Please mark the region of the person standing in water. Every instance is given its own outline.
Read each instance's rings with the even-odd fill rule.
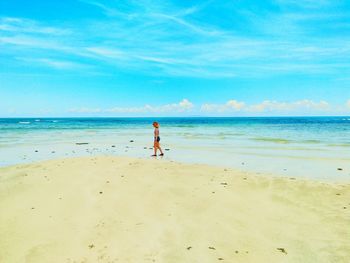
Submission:
[[[160,142],[159,129],[159,123],[157,122],[153,122],[153,127],[155,128],[154,131],[154,154],[152,155],[153,157],[157,156],[157,150],[159,149],[161,153],[160,156],[164,156],[164,154],[160,146]]]

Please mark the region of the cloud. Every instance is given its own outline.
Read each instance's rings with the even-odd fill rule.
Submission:
[[[69,70],[87,68],[88,66],[86,65],[71,61],[65,60],[56,60],[58,59],[41,58],[31,59],[19,57],[15,59],[26,62],[30,62],[31,64],[35,64],[38,66],[47,66],[55,69],[64,70]]]
[[[138,115],[140,116],[152,114],[166,114],[171,115],[177,113],[181,115],[196,114],[202,115],[229,116],[272,116],[281,115],[288,116],[292,115],[299,116],[324,115],[333,114],[337,115],[344,114],[350,110],[350,99],[342,106],[332,105],[326,101],[322,100],[318,101],[309,100],[307,99],[287,102],[271,100],[266,100],[256,104],[249,104],[245,102],[232,99],[222,104],[205,103],[199,106],[194,105],[189,99],[184,99],[177,103],[168,104],[157,106],[147,104],[143,106],[129,107],[115,107],[106,109],[82,107],[69,110],[70,113],[88,114],[111,115],[115,114],[126,115]]]
[[[74,113],[85,113],[89,114],[94,113],[102,113],[103,111],[99,108],[94,108],[83,107],[79,108],[73,108],[69,110],[69,112]]]
[[[316,101],[306,100],[302,100],[290,102],[283,102],[267,100],[261,102],[257,104],[249,104],[235,100],[230,100],[223,104],[203,104],[200,109],[201,112],[206,113],[236,113],[238,112],[246,114],[267,113],[298,113],[303,112],[307,113],[318,112],[327,112],[332,110],[332,106],[328,102],[324,101],[314,102]]]
[[[64,35],[69,34],[72,32],[70,30],[56,27],[44,26],[40,25],[37,21],[29,19],[20,18],[14,17],[4,17],[0,18],[0,31],[6,32],[23,33],[31,33],[47,35]]]
[[[346,104],[346,106],[349,110],[350,108],[350,99],[349,99]]]
[[[289,5],[296,6],[302,8],[310,8],[312,9],[323,8],[326,6],[330,5],[333,1],[327,0],[316,0],[318,1],[312,0],[274,0],[280,5]]]
[[[329,103],[325,101],[315,102],[311,100],[303,100],[292,102],[282,102],[266,100],[261,103],[249,106],[246,111],[255,112],[268,112],[266,111],[272,112],[277,111],[282,112],[289,111],[289,112],[305,110],[326,111],[330,109],[330,105]]]
[[[105,14],[97,19],[86,19],[67,25],[59,21],[44,22],[15,17],[0,17],[0,43],[1,53],[9,56],[20,56],[34,59],[55,56],[58,60],[70,55],[72,60],[83,61],[96,67],[95,71],[103,72],[117,70],[140,72],[150,75],[161,75],[204,78],[265,77],[282,74],[329,75],[349,75],[350,61],[346,59],[350,56],[350,38],[342,35],[328,36],[326,42],[323,32],[333,32],[337,30],[328,30],[314,33],[319,27],[314,25],[327,26],[347,22],[348,14],[336,12],[335,8],[296,11],[294,5],[311,5],[314,0],[276,0],[271,2],[282,8],[257,11],[240,1],[234,4],[224,1],[220,3],[215,2],[215,8],[220,10],[221,17],[208,19],[208,13],[214,5],[214,1],[208,1],[192,6],[187,4],[177,5],[170,1],[114,1],[80,0],[86,4],[95,7],[95,12]],[[321,0],[315,6],[337,6],[331,1]],[[23,63],[16,66],[23,69]],[[234,17],[237,23],[230,22]]]
[[[239,111],[245,108],[245,103],[234,100],[229,100],[228,102],[222,105],[218,104],[203,104],[201,107],[200,111],[205,112],[216,112],[218,113]]]
[[[126,58],[126,54],[122,51],[118,49],[114,49],[103,47],[88,47],[84,49],[94,55],[100,56],[98,57],[100,58],[119,59],[124,59]]]
[[[157,113],[155,114],[164,113],[183,113],[191,111],[194,107],[193,103],[186,99],[184,99],[178,103],[169,104],[157,106],[152,106],[147,104],[141,107],[115,107],[107,109],[93,108],[85,108],[87,107],[71,109],[70,108],[69,112],[74,113],[100,113],[105,114],[103,113],[111,114],[115,113],[124,114],[124,113],[129,114],[138,114]]]

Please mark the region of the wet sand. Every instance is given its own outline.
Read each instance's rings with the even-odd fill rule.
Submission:
[[[0,262],[13,263],[19,262],[36,263],[143,262],[255,262],[319,262],[350,262],[350,183],[331,183],[285,178],[264,177],[228,169],[199,165],[190,165],[159,160],[149,160],[119,157],[81,157],[0,168]]]

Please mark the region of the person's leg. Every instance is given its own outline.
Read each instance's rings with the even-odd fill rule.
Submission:
[[[154,142],[154,155],[152,156],[157,156],[157,154],[158,142]]]
[[[161,156],[164,155],[162,150],[159,144],[158,146],[159,151],[160,149]]]

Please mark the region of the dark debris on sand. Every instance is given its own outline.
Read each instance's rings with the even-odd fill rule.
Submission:
[[[285,248],[277,248],[277,250],[285,254],[287,254],[287,250],[286,252]]]

